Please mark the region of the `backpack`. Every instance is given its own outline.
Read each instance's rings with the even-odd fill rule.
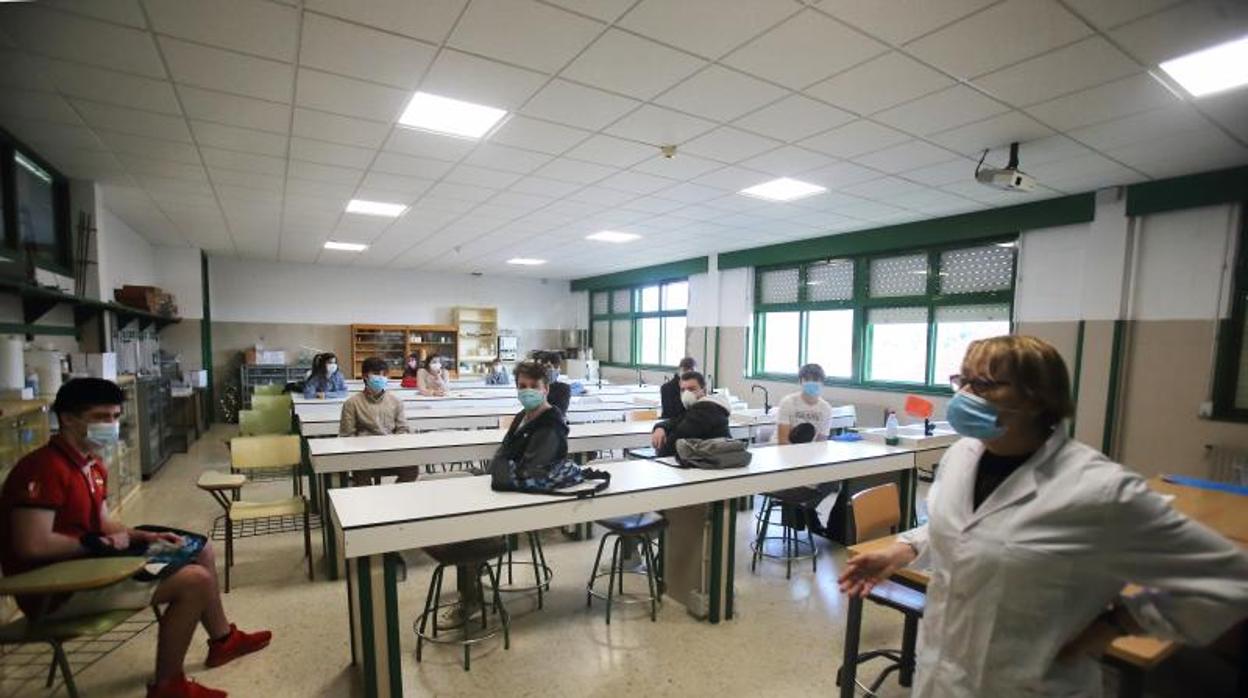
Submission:
[[[706,469],[722,469],[748,466],[752,459],[752,455],[747,449],[747,444],[739,440],[726,438],[697,439],[685,438],[676,442],[677,460],[683,467]]]
[[[581,498],[592,496],[608,488],[611,477],[609,473],[583,467],[568,458],[549,465],[521,467],[513,460],[497,455],[490,465],[491,489],[497,491],[509,491],[566,496]],[[578,487],[588,481],[598,481],[593,488]],[[569,488],[578,488],[568,492]]]

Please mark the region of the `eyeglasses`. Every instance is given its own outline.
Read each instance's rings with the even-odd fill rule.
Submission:
[[[1010,385],[1008,381],[997,381],[990,379],[966,376],[961,374],[954,374],[949,377],[950,384],[953,390],[956,391],[966,388],[977,394],[989,391],[998,387]]]

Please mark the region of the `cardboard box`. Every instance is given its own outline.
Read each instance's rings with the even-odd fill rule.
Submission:
[[[184,372],[184,382],[191,387],[207,388],[207,370],[192,370]]]
[[[285,365],[286,361],[286,351],[264,350],[258,351],[254,348],[246,350],[244,357],[244,362],[249,365]]]
[[[117,354],[113,352],[94,354],[87,354],[87,372],[90,377],[103,378],[112,381],[116,381],[117,377]]]

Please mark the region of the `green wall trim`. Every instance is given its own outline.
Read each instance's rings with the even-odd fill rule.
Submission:
[[[1134,216],[1248,200],[1248,166],[1188,175],[1129,185],[1126,194],[1126,215]]]
[[[1077,327],[1076,342],[1072,382],[1072,402],[1074,406],[1074,411],[1069,421],[1069,435],[1074,436],[1077,419],[1080,385],[1082,369],[1082,361],[1085,332],[1085,320],[1079,320]]]
[[[1095,194],[1086,193],[933,219],[857,231],[722,253],[718,255],[718,269],[769,266],[837,257],[885,252],[897,250],[987,239],[1024,230],[1059,226],[1090,221],[1094,218]]]
[[[359,615],[361,622],[361,632],[364,660],[364,668],[363,672],[365,695],[371,697],[378,696],[377,675],[377,661],[374,622],[374,602],[372,591],[372,573],[371,564],[374,557],[359,557],[355,562],[357,586],[359,597]]]
[[[202,367],[207,373],[207,390],[209,402],[208,418],[209,424],[215,422],[215,411],[216,407],[212,350],[212,332],[210,298],[209,267],[208,257],[205,252],[201,251],[202,314],[201,327],[201,351]]]
[[[1125,322],[1119,319],[1114,321],[1107,392],[1106,408],[1101,451],[1109,457],[1115,457],[1110,452],[1115,435],[1118,406],[1118,401],[1120,397],[1120,374],[1124,336]]]
[[[599,276],[576,279],[571,282],[571,291],[598,290],[645,284],[707,272],[709,267],[709,257],[699,257],[664,264],[623,271]]]

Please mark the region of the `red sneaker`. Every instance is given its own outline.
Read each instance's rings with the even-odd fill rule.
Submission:
[[[227,698],[227,692],[209,688],[189,679],[183,675],[160,682],[147,685],[147,698]]]
[[[229,634],[218,640],[208,640],[209,650],[205,665],[210,668],[218,667],[244,655],[261,650],[269,644],[272,635],[271,631],[259,631],[252,633],[245,633],[237,629],[235,625],[231,623]]]

